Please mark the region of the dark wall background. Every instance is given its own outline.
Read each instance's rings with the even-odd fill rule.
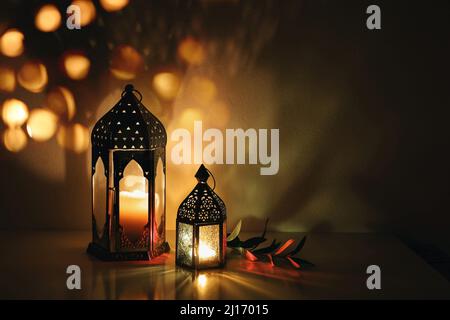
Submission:
[[[271,228],[285,231],[300,230],[315,232],[374,232],[393,233],[409,241],[428,242],[450,249],[449,224],[449,145],[448,140],[449,92],[449,1],[314,1],[240,1],[232,5],[219,1],[207,10],[197,12],[203,1],[180,9],[169,1],[176,13],[168,19],[168,24],[201,17],[202,29],[184,29],[185,34],[194,33],[198,38],[220,43],[236,38],[241,25],[247,37],[239,43],[238,67],[229,73],[231,61],[227,56],[212,57],[202,68],[183,67],[186,83],[193,74],[205,74],[216,83],[219,99],[226,101],[231,115],[227,128],[280,128],[280,173],[276,176],[262,177],[254,166],[212,166],[217,175],[218,191],[228,204],[230,225],[244,217],[244,229],[260,230],[265,217],[271,217]],[[7,229],[32,228],[89,229],[89,196],[88,153],[76,154],[59,148],[55,140],[45,143],[29,142],[26,150],[13,155],[3,148],[0,154],[0,227]],[[82,37],[93,37],[100,41],[117,33],[116,42],[125,41],[122,32],[129,35],[129,41],[141,50],[150,34],[135,35],[127,31],[136,20],[152,11],[167,16],[168,5],[161,2],[134,2],[127,10],[131,13],[116,19],[128,19],[126,24],[115,21],[112,32],[94,26],[81,37],[61,32],[62,45],[57,48],[46,46],[48,39],[34,33],[28,22],[33,10],[23,10],[28,5],[12,0],[1,14],[4,26],[12,19],[31,34],[26,57],[40,58],[49,65],[50,83],[68,85],[76,96],[78,110],[76,120],[91,128],[99,115],[116,101],[124,82],[113,79],[107,74],[108,62],[106,44],[90,51],[92,66],[89,78],[81,82],[65,81],[51,61],[69,47],[84,43]],[[189,180],[197,166],[178,166],[168,163],[168,186],[168,227],[172,229],[177,206],[193,185]],[[373,3],[382,8],[382,30],[370,31],[365,28],[366,6]],[[182,95],[168,107],[174,112],[164,120],[169,131],[177,127],[177,118],[189,104],[189,97]],[[20,88],[13,94],[29,101],[29,107],[39,106],[44,99],[42,95],[33,95]],[[150,71],[133,81],[146,90]],[[148,61],[151,70],[157,63],[179,65],[179,61]],[[256,9],[254,25],[252,15],[242,19],[242,11]],[[153,103],[144,93],[144,102]]]

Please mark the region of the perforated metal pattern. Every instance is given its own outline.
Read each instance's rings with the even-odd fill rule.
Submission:
[[[114,149],[155,149],[161,147],[165,147],[167,140],[167,135],[163,125],[136,97],[132,92],[125,92],[119,102],[96,123],[92,132],[91,139],[93,147],[99,149],[101,154],[103,150]]]
[[[223,222],[226,218],[226,209],[224,203],[216,193],[211,189],[207,183],[198,183],[194,189],[181,204],[178,210],[178,215],[177,217],[179,221],[184,221],[190,223],[204,223]]]

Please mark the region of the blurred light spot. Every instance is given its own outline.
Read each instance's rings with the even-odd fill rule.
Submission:
[[[18,73],[17,79],[21,86],[33,93],[37,93],[42,91],[45,87],[48,81],[48,77],[46,67],[42,64],[38,62],[26,62],[21,68]]]
[[[136,77],[136,76],[143,68],[143,59],[139,52],[136,51],[132,46],[123,45],[115,48],[112,58],[111,65],[111,71],[114,76],[119,79],[124,80],[130,80]]]
[[[194,76],[187,85],[186,91],[187,95],[195,99],[197,103],[204,104],[210,104],[215,97],[217,93],[217,89],[215,84],[209,79],[205,77],[199,76]]]
[[[76,153],[81,153],[87,150],[89,146],[89,130],[84,126],[77,123],[72,125],[66,126],[61,126],[58,131],[57,136],[57,141],[60,146],[68,150],[72,151]]]
[[[175,98],[179,90],[180,86],[180,81],[179,77],[175,74],[170,72],[163,72],[155,75],[153,79],[153,86],[157,94],[162,98],[166,100],[171,100]]]
[[[48,110],[40,108],[32,110],[29,118],[27,124],[27,131],[29,136],[36,141],[40,142],[48,140],[55,134],[57,127],[57,122],[58,118],[54,113]]]
[[[94,5],[91,0],[76,0],[71,3],[74,5],[76,5],[80,7],[81,16],[80,18],[80,22],[81,26],[85,26],[92,22],[95,19],[96,15],[96,10]]]
[[[73,118],[76,112],[76,108],[75,101],[74,97],[70,90],[64,87],[60,86],[53,89],[47,94],[46,101],[46,107],[51,111],[55,113],[59,118],[69,121]]]
[[[204,288],[205,287],[207,283],[207,279],[206,275],[202,274],[203,275],[199,275],[197,281],[198,281],[198,285],[202,288]]]
[[[24,50],[24,46],[23,43],[24,37],[23,33],[16,29],[9,29],[1,36],[0,41],[0,50],[5,56],[12,57],[16,57],[22,54]]]
[[[16,99],[8,99],[4,101],[2,111],[2,117],[5,124],[11,127],[20,127],[27,120],[29,115],[28,108],[24,102],[20,100]]]
[[[130,1],[126,0],[100,0],[100,3],[105,10],[109,12],[116,11],[123,9],[128,3]]]
[[[61,23],[61,15],[59,11],[56,6],[50,4],[46,4],[39,9],[35,17],[35,24],[38,29],[44,32],[52,32],[58,29]]]
[[[227,125],[230,119],[230,111],[228,106],[222,101],[215,101],[215,102],[211,104],[208,115],[211,123],[214,123],[214,125],[220,128],[225,128]]]
[[[88,74],[90,67],[90,61],[85,55],[78,53],[71,53],[66,55],[63,59],[63,63],[65,71],[68,77],[74,80],[80,80],[85,78]]]
[[[182,113],[179,119],[180,123],[180,126],[184,128],[193,128],[194,121],[198,120],[202,120],[202,114],[199,110],[192,108],[186,108]]]
[[[188,37],[181,42],[178,48],[178,53],[181,59],[182,59],[188,63],[196,65],[201,64],[204,60],[205,56],[205,52],[203,46],[196,40],[191,37]]]
[[[27,143],[27,137],[24,131],[20,128],[9,128],[7,129],[6,129],[3,135],[3,141],[6,149],[11,152],[18,152],[25,148],[25,147]]]
[[[16,82],[15,73],[13,69],[8,67],[0,67],[0,89],[1,91],[10,92],[14,91],[16,84]]]

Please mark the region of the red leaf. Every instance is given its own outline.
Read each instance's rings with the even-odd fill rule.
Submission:
[[[293,239],[290,239],[288,240],[276,251],[274,255],[278,255],[280,254],[288,248],[291,244],[295,242]]]
[[[271,254],[267,254],[267,257],[268,255],[270,265],[273,267],[274,265],[273,259]]]
[[[286,258],[288,259],[295,268],[299,268],[301,267],[300,264],[299,264],[292,259],[290,258],[292,257],[287,256]]]
[[[258,258],[249,251],[247,250],[245,250],[245,255],[246,259],[251,261],[253,262],[258,260]]]

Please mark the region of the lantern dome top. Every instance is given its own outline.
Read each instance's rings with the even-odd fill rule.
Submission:
[[[195,223],[220,223],[225,221],[226,217],[226,208],[224,203],[221,199],[206,182],[210,175],[209,171],[202,163],[195,176],[199,182],[192,191],[180,205],[178,209],[177,218],[178,222]]]
[[[120,100],[96,123],[93,129],[91,137],[92,144],[94,148],[105,149],[154,149],[166,146],[167,140],[167,135],[164,127],[160,121],[141,103],[142,95],[131,84],[127,84],[122,92]],[[139,94],[139,100],[136,96],[135,93]]]

